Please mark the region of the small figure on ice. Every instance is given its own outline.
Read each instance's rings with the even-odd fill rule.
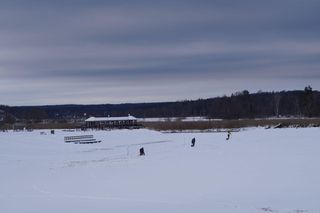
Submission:
[[[140,151],[140,156],[144,156],[145,154],[144,148],[142,148],[144,147],[140,148],[139,153]]]
[[[191,147],[194,147],[195,145],[196,139],[194,137],[191,142]]]
[[[231,131],[229,130],[227,134],[227,136],[226,140],[229,140],[231,136]]]

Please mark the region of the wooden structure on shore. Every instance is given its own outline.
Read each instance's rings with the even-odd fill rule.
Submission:
[[[64,137],[65,144],[66,143],[83,144],[90,144],[95,143],[99,143],[102,141],[97,141],[99,140],[94,139],[93,135],[79,135],[75,136],[68,136]]]
[[[108,129],[113,128],[135,128],[139,127],[137,120],[138,119],[133,116],[130,115],[123,117],[91,117],[86,120],[85,119],[86,127],[87,128]]]

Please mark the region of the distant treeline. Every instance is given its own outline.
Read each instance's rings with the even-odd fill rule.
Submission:
[[[92,116],[125,116],[129,114],[133,115],[139,118],[154,117],[176,117],[199,116],[207,116],[208,118],[227,119],[252,118],[258,118],[286,116],[320,117],[320,91],[313,91],[309,85],[305,90],[273,92],[260,92],[251,94],[246,90],[235,93],[230,96],[219,97],[206,99],[189,100],[174,102],[148,103],[126,104],[112,104],[90,105],[64,105],[16,107],[0,106],[1,109],[19,119],[31,120],[52,119],[67,119],[80,118]]]

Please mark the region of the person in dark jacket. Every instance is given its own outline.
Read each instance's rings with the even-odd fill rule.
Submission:
[[[228,131],[227,137],[226,140],[229,140],[231,135],[231,131]]]
[[[194,147],[195,145],[196,139],[194,137],[191,142],[191,147]]]
[[[140,148],[139,152],[140,150],[140,156],[144,156],[145,154],[144,148],[142,148],[144,147]]]

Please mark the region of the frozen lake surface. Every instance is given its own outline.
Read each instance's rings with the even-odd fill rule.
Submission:
[[[262,212],[299,213],[306,212],[311,213],[320,212],[320,128],[288,129],[263,129],[259,128],[232,133],[230,140],[226,140],[227,133],[162,133],[143,129],[137,130],[94,131],[88,132],[65,132],[57,129],[52,136],[49,130],[28,132],[0,132],[0,213],[45,213],[69,212],[83,213],[118,212],[161,213],[168,212],[181,213],[196,212],[239,213]],[[64,142],[64,136],[90,134],[103,142],[95,144],[73,144]],[[143,146],[147,155],[139,157],[139,150]],[[192,137],[196,138],[195,147],[190,147]]]

